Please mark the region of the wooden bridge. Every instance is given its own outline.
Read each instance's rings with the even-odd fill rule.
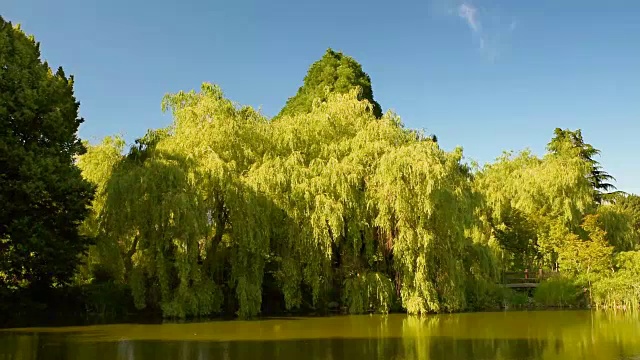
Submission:
[[[541,281],[549,277],[554,272],[545,272],[541,269],[532,272],[528,269],[525,269],[525,271],[519,272],[504,272],[502,278],[502,285],[508,288],[519,289],[527,289],[536,288]]]

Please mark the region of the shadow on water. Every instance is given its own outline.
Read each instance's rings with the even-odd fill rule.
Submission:
[[[398,315],[380,316],[350,316],[326,318],[273,318],[268,321],[249,321],[151,325],[113,325],[88,327],[24,329],[0,332],[0,360],[54,360],[61,359],[82,360],[221,359],[310,359],[314,360],[405,359],[445,360],[472,359],[501,360],[512,359],[535,360],[585,359],[602,360],[640,359],[640,323],[637,317],[600,314],[585,312],[523,312],[519,313],[485,313],[442,315],[419,318]]]
[[[0,332],[18,328],[37,327],[58,328],[82,326],[107,325],[118,325],[122,324],[135,325],[187,324],[205,323],[213,321],[220,322],[237,321],[237,317],[231,316],[208,317],[185,319],[165,319],[155,314],[150,315],[136,315],[114,318],[107,318],[99,316],[90,317],[88,316],[55,316],[45,317],[41,316],[33,319],[25,319],[4,323],[0,323]],[[249,321],[282,321],[299,320],[300,316],[294,315],[289,316],[276,316],[258,317]]]
[[[232,341],[228,342],[186,341],[139,341],[89,342],[80,343],[66,342],[62,339],[53,337],[32,335],[28,338],[16,339],[10,344],[3,344],[0,356],[1,360],[14,360],[41,359],[45,360],[70,359],[94,359],[98,360],[109,359],[129,360],[172,359],[307,359],[315,360],[364,359],[431,359],[435,360],[480,359],[538,359],[548,345],[546,341],[534,341],[526,339],[494,339],[488,340],[456,339],[445,337],[430,338],[427,344],[422,344],[419,339],[388,338],[382,339],[347,339],[339,338],[317,339],[297,339],[274,341]]]

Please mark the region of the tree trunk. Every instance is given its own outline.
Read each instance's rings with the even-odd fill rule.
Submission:
[[[124,276],[125,284],[129,280],[133,265],[132,258],[136,251],[139,240],[139,235],[136,235],[129,250],[123,255],[124,268],[125,268]]]
[[[204,264],[206,271],[209,271],[212,275],[214,272],[214,259],[215,259],[218,247],[222,240],[225,230],[228,219],[228,214],[224,206],[224,202],[221,196],[218,196],[217,199],[215,228],[213,237],[212,237],[210,246],[207,250],[206,257]]]

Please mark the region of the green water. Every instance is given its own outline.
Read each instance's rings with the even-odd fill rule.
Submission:
[[[465,359],[640,359],[640,319],[636,315],[610,314],[585,311],[538,311],[522,312],[473,313],[431,316],[420,318],[402,315],[376,316],[341,316],[321,318],[286,318],[255,321],[237,321],[151,325],[114,325],[0,330],[0,360],[52,359],[134,359],[138,360],[165,359],[309,359],[335,360],[340,359],[444,359],[448,360]]]

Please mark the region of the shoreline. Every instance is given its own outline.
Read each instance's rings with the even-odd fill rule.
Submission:
[[[96,314],[58,313],[52,316],[42,317],[35,317],[27,320],[17,321],[11,321],[0,324],[0,331],[8,331],[16,329],[72,327],[80,327],[106,325],[147,325],[180,324],[215,322],[236,322],[244,321],[255,322],[271,320],[281,320],[301,318],[309,319],[314,318],[324,318],[373,315],[377,316],[394,315],[405,315],[419,318],[432,316],[479,313],[499,313],[570,311],[582,311],[587,310],[597,312],[610,312],[616,310],[598,309],[590,307],[584,307],[568,306],[564,307],[550,306],[545,307],[539,306],[527,306],[528,307],[491,308],[476,310],[420,314],[409,314],[405,311],[396,311],[385,313],[372,312],[353,314],[338,312],[319,313],[315,312],[303,312],[273,313],[262,315],[249,319],[241,319],[236,316],[225,315],[187,318],[183,319],[177,318],[164,318],[160,315],[139,313],[139,314],[132,313],[125,316],[113,317]]]

